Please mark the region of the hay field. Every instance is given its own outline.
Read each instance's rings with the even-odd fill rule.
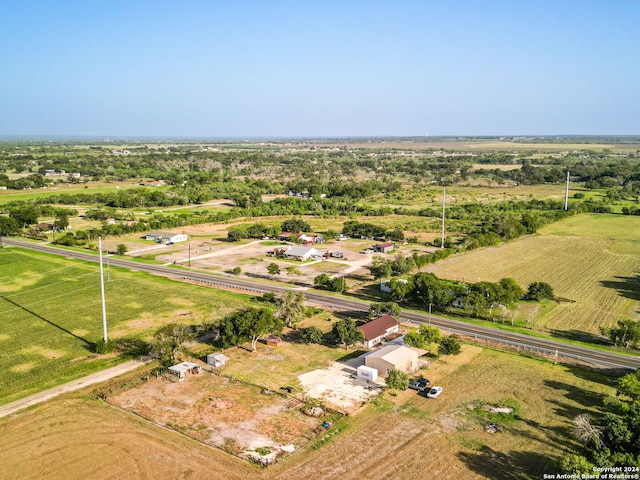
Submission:
[[[636,278],[640,269],[640,218],[614,215],[579,215],[546,227],[540,234],[526,237],[494,247],[476,250],[450,258],[427,268],[442,278],[463,279],[472,282],[481,280],[496,281],[504,277],[512,277],[525,286],[534,281],[545,281],[552,285],[556,295],[570,301],[560,303],[537,320],[537,328],[565,331],[574,330],[597,333],[600,325],[610,325],[624,316],[635,318],[640,306],[640,284]]]
[[[11,248],[0,249],[0,363],[0,368],[4,373],[0,378],[0,403],[6,403],[50,387],[113,365],[121,360],[114,356],[98,356],[92,353],[93,343],[102,337],[102,325],[98,266]],[[178,282],[137,272],[110,268],[105,275],[105,291],[108,329],[110,338],[123,339],[147,338],[161,325],[172,322],[196,324],[204,320],[216,318],[249,302],[245,296]]]
[[[7,478],[19,480],[32,478],[67,479],[77,478],[152,479],[250,478],[279,479],[303,478],[310,480],[331,478],[358,479],[420,479],[428,466],[429,477],[447,479],[474,479],[541,478],[543,473],[554,473],[553,458],[564,453],[564,448],[576,446],[570,434],[570,420],[579,413],[601,411],[603,396],[614,394],[613,379],[593,373],[505,353],[466,346],[461,358],[446,359],[425,372],[426,376],[444,387],[444,394],[437,400],[425,399],[408,390],[396,398],[387,397],[336,424],[337,433],[322,445],[317,443],[264,470],[195,442],[175,432],[162,429],[94,400],[89,400],[77,394],[58,399],[16,416],[0,420],[0,463]],[[495,402],[504,398],[514,398],[521,406],[521,419],[507,425],[502,433],[492,435],[486,432],[483,423],[470,416],[467,406],[484,400]]]

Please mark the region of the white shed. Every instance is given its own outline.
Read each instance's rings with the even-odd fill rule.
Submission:
[[[215,354],[211,354],[207,355],[207,364],[212,366],[215,367],[222,367],[231,359],[222,353],[213,353]]]
[[[357,368],[357,374],[358,378],[362,378],[372,382],[376,380],[378,376],[378,370],[374,368],[368,366],[362,365]]]
[[[192,362],[182,362],[168,368],[169,372],[177,376],[180,381],[182,381],[186,378],[187,374],[196,374],[200,373],[201,368],[199,365]]]

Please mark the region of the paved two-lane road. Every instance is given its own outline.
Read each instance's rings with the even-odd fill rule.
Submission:
[[[584,362],[609,368],[633,370],[640,368],[640,357],[607,352],[569,344],[549,339],[536,337],[509,331],[501,330],[425,314],[405,311],[401,316],[402,320],[417,323],[429,323],[446,331],[483,340],[500,343],[530,351],[554,356],[561,360],[565,358],[579,360]],[[167,276],[177,279],[203,283],[214,287],[239,289],[258,294],[268,292],[281,293],[289,288],[238,278],[197,272],[157,265],[147,264],[125,259],[109,257],[110,265]],[[367,312],[370,303],[361,300],[309,290],[302,293],[308,302],[347,311]],[[99,262],[96,254],[59,249],[55,247],[14,239],[4,239],[5,244],[91,262]]]

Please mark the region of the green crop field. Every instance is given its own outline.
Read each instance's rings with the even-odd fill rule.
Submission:
[[[4,373],[0,381],[0,403],[5,403],[114,364],[122,360],[115,356],[102,357],[92,353],[92,343],[102,338],[102,327],[98,265],[56,258],[21,250],[4,248],[0,253],[0,366]],[[245,296],[178,282],[142,273],[110,268],[105,277],[106,307],[110,339],[148,338],[162,324],[174,322],[195,324],[217,318],[249,302]]]
[[[640,218],[617,215],[599,215],[591,214],[572,217],[546,227],[537,235],[529,236],[491,248],[485,248],[454,256],[429,267],[431,271],[442,278],[496,281],[504,277],[512,277],[525,287],[533,281],[544,281],[551,284],[557,296],[565,299],[551,309],[542,309],[536,323],[536,327],[558,332],[577,331],[597,333],[601,325],[610,325],[622,317],[635,318],[639,307],[640,287],[637,276],[640,269]]]

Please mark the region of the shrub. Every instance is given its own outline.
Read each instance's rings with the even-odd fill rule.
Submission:
[[[115,344],[114,340],[107,340],[105,343],[104,339],[99,339],[94,345],[95,352],[99,354],[107,354],[113,352],[115,348]]]

